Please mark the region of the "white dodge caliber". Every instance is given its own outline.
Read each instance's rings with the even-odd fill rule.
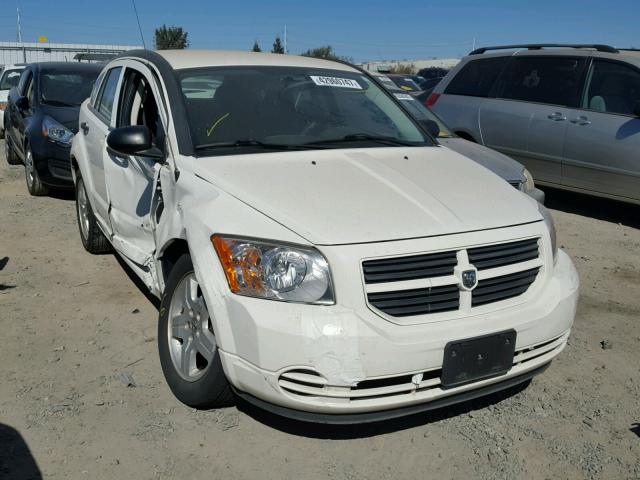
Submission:
[[[576,309],[579,279],[570,258],[557,248],[552,220],[544,208],[478,164],[439,145],[390,93],[364,72],[344,64],[298,56],[186,50],[188,51],[128,51],[106,65],[90,98],[82,104],[79,133],[74,138],[72,150],[79,229],[84,248],[95,254],[113,248],[160,300],[158,345],[163,372],[174,395],[187,405],[201,408],[228,405],[236,396],[275,413],[299,419],[330,423],[366,422],[415,413],[469,399],[525,382],[544,369],[565,348]]]

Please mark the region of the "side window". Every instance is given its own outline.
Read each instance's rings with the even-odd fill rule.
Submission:
[[[90,105],[94,107],[96,107],[96,103],[97,97],[105,75],[105,72],[102,72],[97,79],[94,84],[90,95]]]
[[[29,105],[33,107],[33,100],[34,82],[33,75],[31,75],[26,86],[26,90],[25,95],[29,101]]]
[[[571,107],[577,106],[579,93],[581,89],[581,76],[585,62],[583,58],[563,57],[516,57],[507,65],[499,83],[497,98],[509,99]]]
[[[26,94],[28,86],[31,82],[32,77],[32,73],[29,69],[25,69],[22,74],[19,81],[18,86],[18,91],[21,96],[27,95]]]
[[[164,150],[165,134],[157,102],[148,79],[138,71],[131,69],[127,69],[125,73],[124,82],[121,91],[119,112],[117,122],[118,127],[124,126],[143,125],[148,127],[151,133],[152,139],[152,144]]]
[[[472,60],[465,65],[456,75],[445,89],[444,94],[450,94],[483,97],[488,97],[495,82],[507,61],[510,57],[496,57],[476,60]]]
[[[107,77],[103,83],[104,85],[100,94],[99,97],[96,108],[99,113],[107,119],[110,119],[114,103],[116,90],[121,70],[121,67],[117,67],[112,69],[107,73]]]
[[[602,112],[627,115],[633,115],[640,103],[640,72],[633,68],[617,63],[598,60],[594,60],[586,85],[585,94],[582,100],[582,108]]]
[[[17,85],[18,85],[19,79],[21,75],[21,70],[8,70],[3,73],[2,78],[0,81],[0,90],[8,90]]]

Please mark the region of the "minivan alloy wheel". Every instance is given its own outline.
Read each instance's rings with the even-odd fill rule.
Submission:
[[[200,288],[194,273],[192,272],[182,278],[175,290],[170,304],[167,331],[170,352],[175,371],[185,380],[191,382],[198,380],[209,368],[216,353],[216,342],[209,314]]]

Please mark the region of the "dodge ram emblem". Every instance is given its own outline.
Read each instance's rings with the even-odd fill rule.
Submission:
[[[476,270],[466,270],[461,273],[462,282],[463,286],[467,289],[471,289],[475,287],[477,282],[477,277]]]

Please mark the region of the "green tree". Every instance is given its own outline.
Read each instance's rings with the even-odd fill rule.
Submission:
[[[262,50],[259,45],[257,41],[254,41],[254,44],[251,51],[254,52],[262,52]]]
[[[184,31],[182,27],[170,26],[163,25],[163,26],[155,29],[155,47],[157,50],[174,49],[183,49],[187,48],[189,44],[188,37],[188,32]]]
[[[353,61],[350,57],[338,56],[330,45],[310,49],[300,54],[303,56],[311,57],[329,60],[341,61],[349,63],[353,63]]]
[[[271,53],[282,54],[286,53],[285,52],[285,51],[280,38],[278,35],[275,39]]]

